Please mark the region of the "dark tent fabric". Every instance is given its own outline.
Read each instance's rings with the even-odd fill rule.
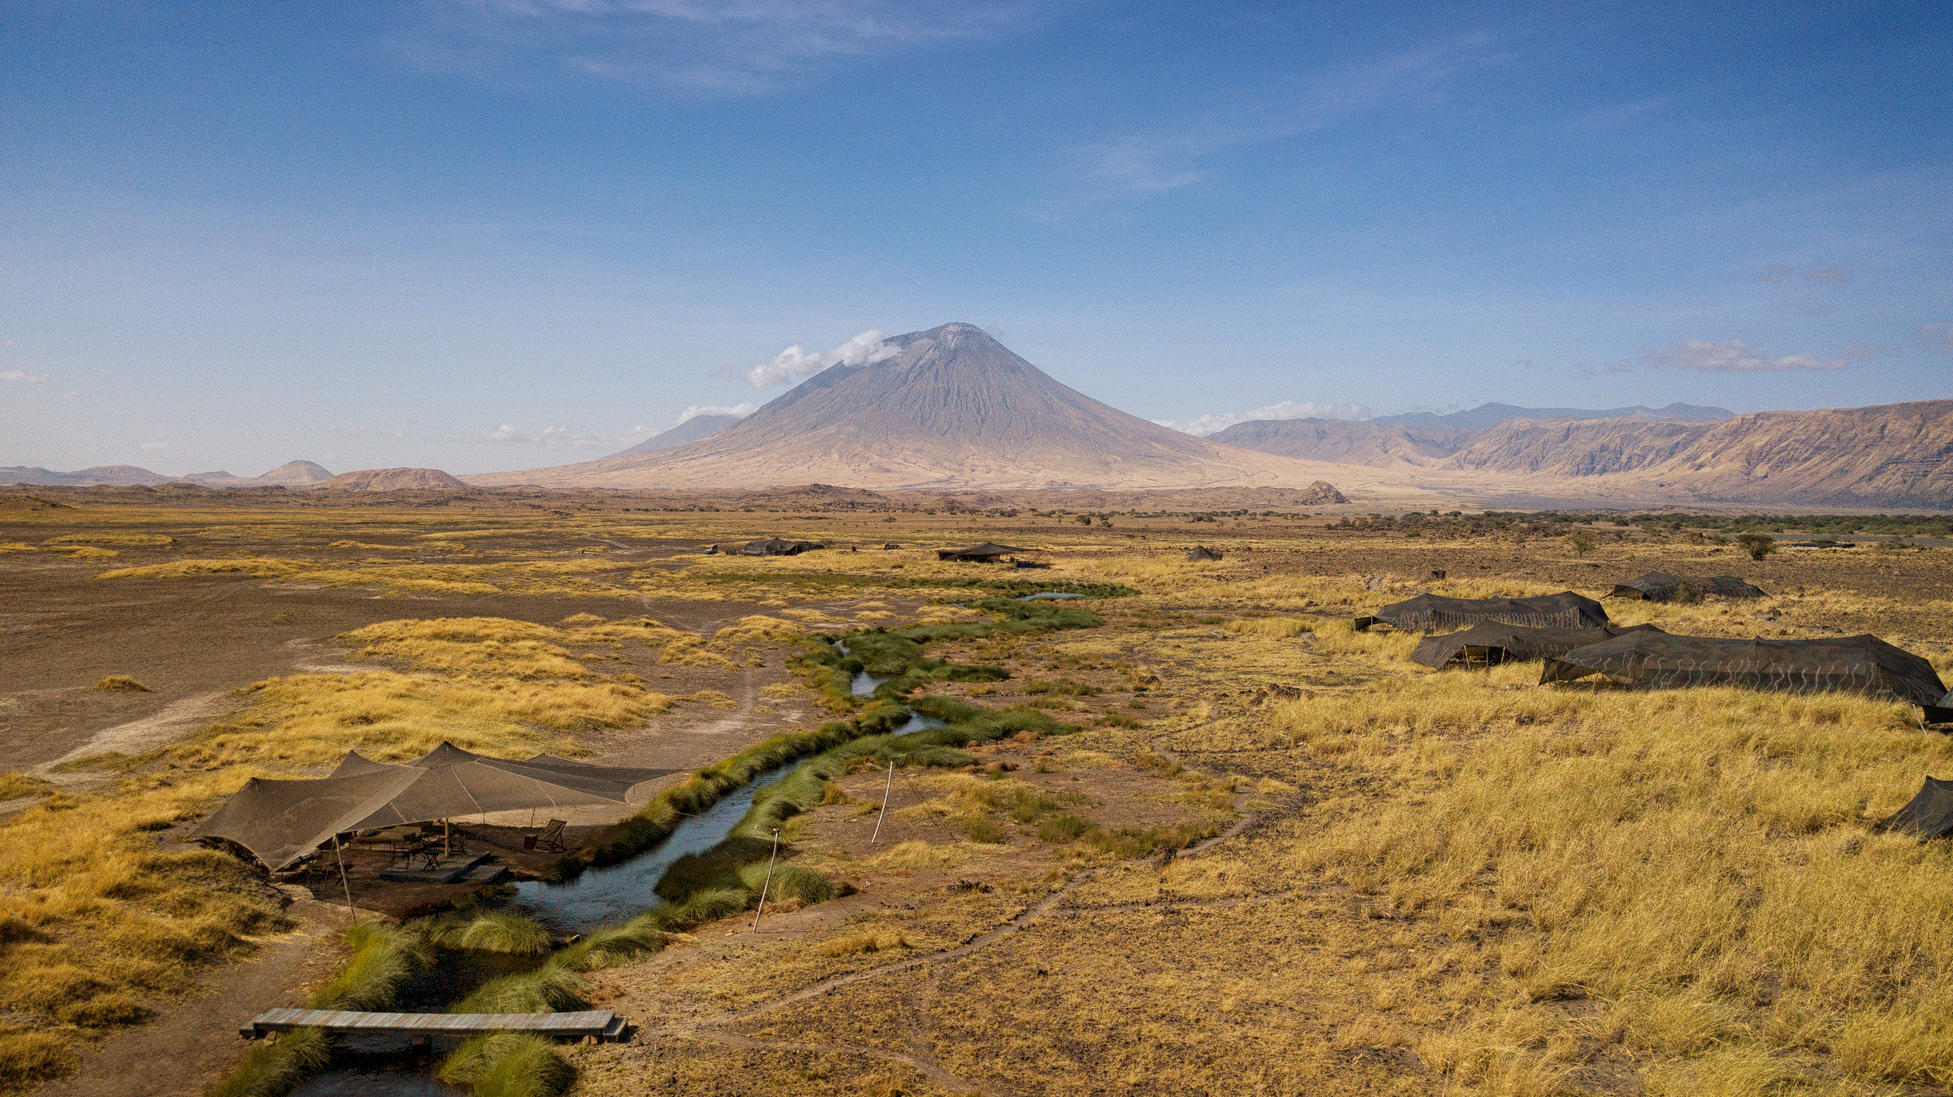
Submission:
[[[1615,585],[1610,597],[1631,598],[1659,602],[1698,600],[1708,596],[1724,598],[1752,598],[1765,596],[1762,590],[1735,576],[1729,575],[1690,577],[1661,572],[1653,572]]]
[[[1953,781],[1942,780],[1928,776],[1915,796],[1897,812],[1876,824],[1874,830],[1881,832],[1895,832],[1912,834],[1924,839],[1943,837],[1953,833]]]
[[[1490,666],[1508,662],[1536,660],[1559,655],[1576,648],[1635,631],[1660,631],[1650,624],[1624,628],[1611,625],[1585,629],[1538,628],[1486,622],[1455,633],[1427,636],[1421,640],[1411,655],[1413,661],[1434,668],[1453,666]]]
[[[1596,628],[1609,623],[1606,612],[1599,602],[1566,590],[1557,594],[1522,598],[1467,599],[1425,594],[1383,607],[1372,616],[1356,618],[1355,625],[1359,631],[1379,623],[1404,631],[1428,632],[1465,628],[1482,623],[1498,623],[1540,628]]]
[[[939,561],[968,561],[985,562],[1031,551],[1025,548],[987,542],[961,549],[946,549],[938,550]]]
[[[1541,683],[1572,680],[1598,673],[1624,685],[1663,688],[1702,685],[1729,685],[1797,693],[1836,691],[1904,701],[1923,706],[1935,704],[1947,691],[1929,662],[1868,634],[1850,637],[1782,640],[1714,638],[1639,631],[1572,650],[1546,661]]]
[[[1947,723],[1953,723],[1953,691],[1950,691],[1936,703],[1923,706],[1925,722],[1938,724]]]
[[[252,780],[192,832],[192,837],[223,838],[245,848],[274,870],[293,863],[341,833],[503,811],[626,802],[629,789],[640,782],[675,771],[590,765],[544,754],[523,761],[480,756],[445,743],[428,755],[404,766],[378,762],[350,752],[329,777],[313,780]]]
[[[1214,562],[1223,560],[1223,553],[1200,544],[1186,555],[1187,561],[1204,562]]]
[[[795,555],[825,547],[820,543],[802,540],[788,540],[776,538],[750,542],[736,550],[737,554],[752,556],[772,556]]]

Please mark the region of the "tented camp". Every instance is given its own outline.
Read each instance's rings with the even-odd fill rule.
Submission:
[[[1452,667],[1487,667],[1509,662],[1539,660],[1633,631],[1660,631],[1650,624],[1625,628],[1609,625],[1592,628],[1538,628],[1497,623],[1483,623],[1459,632],[1427,636],[1420,641],[1410,657],[1413,661],[1437,669]]]
[[[1354,625],[1359,632],[1379,623],[1401,631],[1429,632],[1464,628],[1483,623],[1497,623],[1540,628],[1596,628],[1609,623],[1606,612],[1599,602],[1567,590],[1558,594],[1521,598],[1468,599],[1426,594],[1382,607],[1374,615],[1355,618]]]
[[[1911,834],[1923,839],[1943,837],[1953,833],[1953,781],[1942,780],[1927,776],[1917,794],[1897,812],[1875,824],[1875,831]]]
[[[1850,637],[1780,640],[1717,638],[1650,632],[1632,633],[1576,649],[1546,660],[1541,683],[1575,680],[1596,673],[1622,685],[1655,688],[1720,685],[1798,693],[1845,692],[1909,702],[1921,706],[1937,705],[1947,691],[1931,665],[1924,659],[1868,634]]]
[[[938,550],[938,557],[940,561],[983,562],[989,563],[1009,560],[1014,561],[1016,557],[1035,550],[987,542],[965,548]]]
[[[245,849],[271,870],[286,868],[340,835],[397,825],[457,819],[497,812],[610,803],[624,805],[633,785],[675,771],[591,765],[545,754],[520,760],[485,757],[445,743],[425,757],[404,765],[377,762],[350,752],[329,777],[307,780],[252,779],[190,833],[194,839],[222,839]]]
[[[1186,559],[1192,562],[1217,562],[1223,560],[1223,554],[1219,551],[1200,544],[1187,554]]]
[[[791,556],[826,547],[822,544],[812,541],[772,538],[750,542],[733,551],[740,555],[753,556]]]
[[[1924,718],[1927,723],[1942,724],[1953,724],[1953,691],[1950,691],[1936,703],[1923,706],[1924,712]]]
[[[1613,589],[1609,597],[1649,600],[1654,602],[1695,601],[1708,597],[1737,599],[1763,597],[1764,591],[1733,575],[1698,577],[1681,576],[1663,572],[1653,572],[1618,584]]]

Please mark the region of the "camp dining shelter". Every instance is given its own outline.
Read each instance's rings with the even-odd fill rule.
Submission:
[[[1467,628],[1484,622],[1540,628],[1597,628],[1608,624],[1607,613],[1601,603],[1568,590],[1556,594],[1518,598],[1463,599],[1426,593],[1382,607],[1372,615],[1355,617],[1354,626],[1360,632],[1380,623],[1401,631],[1429,632]]]
[[[1736,599],[1763,597],[1766,592],[1734,575],[1701,576],[1684,576],[1663,572],[1653,572],[1619,583],[1612,590],[1610,597],[1645,600],[1656,602],[1695,601],[1708,597]]]
[[[1661,631],[1651,624],[1623,627],[1608,625],[1591,628],[1539,628],[1488,622],[1457,632],[1427,636],[1420,640],[1410,657],[1413,661],[1435,669],[1451,667],[1489,667],[1504,663],[1539,660],[1634,631]]]
[[[1016,557],[1036,550],[988,542],[966,547],[968,548],[938,549],[938,561],[979,562],[992,563],[1007,560],[1014,560]]]
[[[1650,631],[1631,633],[1569,651],[1545,661],[1541,684],[1601,675],[1620,685],[1649,688],[1725,685],[1793,693],[1842,692],[1911,703],[1927,710],[1928,719],[1947,691],[1930,662],[1869,634],[1846,637],[1770,640],[1689,636]]]
[[[349,752],[330,776],[314,779],[286,780],[253,778],[190,833],[198,840],[220,839],[241,847],[272,871],[288,868],[341,835],[399,825],[458,819],[506,811],[551,809],[602,804],[626,805],[632,787],[675,770],[592,765],[544,753],[528,759],[504,759],[475,754],[445,742],[426,756],[405,764],[385,763]]]

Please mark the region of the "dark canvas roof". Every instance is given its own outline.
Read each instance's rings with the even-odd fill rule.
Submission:
[[[1914,834],[1921,838],[1935,838],[1953,834],[1953,781],[1942,780],[1927,776],[1916,796],[1897,812],[1876,824],[1876,831]]]
[[[1223,559],[1223,554],[1219,551],[1200,544],[1187,554],[1186,559],[1190,561],[1219,561]]]
[[[1702,597],[1711,595],[1724,598],[1750,598],[1764,596],[1762,590],[1733,575],[1698,577],[1683,576],[1662,572],[1654,572],[1616,584],[1610,596],[1642,599],[1660,602]]]
[[[1541,682],[1566,681],[1598,673],[1626,685],[1661,687],[1722,684],[1792,692],[1840,691],[1933,706],[1947,691],[1929,662],[1868,634],[1850,637],[1780,640],[1714,638],[1639,631],[1572,650],[1546,662]]]
[[[1522,598],[1468,599],[1426,594],[1383,607],[1371,617],[1356,619],[1360,629],[1381,622],[1399,630],[1427,632],[1468,627],[1476,624],[1490,622],[1542,628],[1591,628],[1605,625],[1609,618],[1600,603],[1569,590],[1555,594]]]
[[[825,547],[820,543],[803,540],[789,540],[777,538],[751,541],[735,551],[739,554],[753,556],[795,555],[808,551]]]
[[[632,785],[674,771],[590,765],[545,754],[522,760],[491,758],[444,744],[428,755],[404,766],[378,762],[350,752],[329,777],[312,780],[253,779],[193,831],[191,836],[222,838],[242,846],[271,868],[282,868],[303,857],[340,833],[510,810],[624,802]]]
[[[1029,549],[988,542],[960,549],[948,549],[938,550],[939,560],[978,559],[1023,553],[1033,551]]]
[[[1541,659],[1629,632],[1645,630],[1659,631],[1649,624],[1624,628],[1610,625],[1593,628],[1537,628],[1496,623],[1483,623],[1462,631],[1423,637],[1410,657],[1413,661],[1435,668],[1442,668],[1455,662],[1493,664]]]

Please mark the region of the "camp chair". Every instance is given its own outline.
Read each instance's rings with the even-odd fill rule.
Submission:
[[[566,820],[552,818],[547,821],[543,828],[534,838],[531,848],[552,852],[566,852],[566,846],[563,840],[563,832],[566,825]]]

